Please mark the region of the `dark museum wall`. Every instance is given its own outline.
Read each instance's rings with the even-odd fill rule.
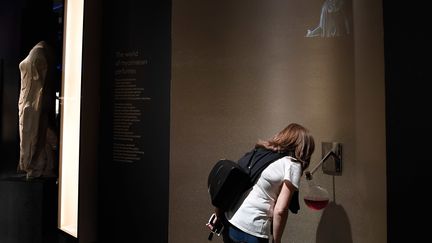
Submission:
[[[2,112],[0,121],[1,129],[1,150],[6,151],[1,159],[0,168],[0,175],[9,171],[15,171],[17,164],[19,154],[18,139],[18,129],[17,125],[18,119],[18,111],[17,107],[20,84],[20,76],[18,66],[23,57],[21,49],[21,21],[22,9],[25,5],[25,1],[2,1],[0,11],[0,30],[2,34],[0,36],[0,58],[2,61],[1,85],[2,85],[0,97],[0,102]]]
[[[415,4],[402,4],[398,1],[384,0],[384,28],[386,75],[386,123],[387,145],[387,182],[388,242],[421,242],[430,237],[430,231],[427,224],[422,223],[430,207],[420,202],[421,198],[430,191],[430,161],[428,157],[431,144],[431,138],[430,125],[432,124],[430,116],[430,71],[431,63],[430,59],[431,47],[429,34],[430,22],[430,8],[426,1]]]
[[[101,130],[99,170],[99,242],[168,242],[168,228],[169,157],[170,101],[171,45],[171,0],[146,1],[126,0],[127,1],[103,2],[102,72],[101,93],[102,97],[100,130]]]

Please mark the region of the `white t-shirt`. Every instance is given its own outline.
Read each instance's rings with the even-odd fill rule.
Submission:
[[[301,172],[301,164],[295,161],[292,157],[286,156],[270,164],[262,173],[256,184],[248,191],[243,196],[244,200],[240,200],[233,210],[226,212],[226,216],[229,222],[241,230],[255,236],[263,238],[269,238],[271,228],[274,206],[280,192],[282,183],[286,180],[291,182],[291,183],[297,190],[299,187]]]

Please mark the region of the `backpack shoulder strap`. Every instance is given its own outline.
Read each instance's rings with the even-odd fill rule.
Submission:
[[[241,158],[240,158],[238,162],[240,166],[248,172],[252,183],[256,182],[260,175],[263,170],[271,163],[287,155],[288,154],[282,153],[278,153],[267,149],[261,148],[254,148],[253,150],[247,153]]]

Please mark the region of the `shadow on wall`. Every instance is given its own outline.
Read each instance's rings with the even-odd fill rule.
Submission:
[[[350,223],[347,214],[345,210],[342,206],[337,204],[336,202],[332,201],[325,208],[318,226],[316,237],[316,243],[353,243]]]

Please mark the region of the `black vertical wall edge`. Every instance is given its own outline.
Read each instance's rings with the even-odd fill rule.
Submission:
[[[171,77],[171,0],[148,1],[125,0],[123,1],[104,1],[103,9],[101,87],[101,127],[99,171],[99,242],[168,242],[169,184],[170,81]]]

